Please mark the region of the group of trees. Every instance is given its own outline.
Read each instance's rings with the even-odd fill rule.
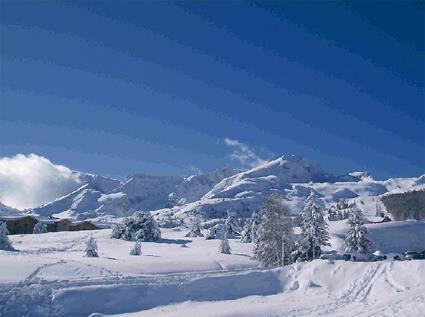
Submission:
[[[329,221],[336,221],[348,219],[353,210],[357,208],[357,204],[354,202],[349,202],[345,200],[336,203],[330,206],[327,211],[327,216]]]
[[[301,234],[297,237],[293,230],[294,226],[289,208],[278,194],[272,194],[266,201],[264,206],[259,212],[253,213],[252,217],[246,222],[241,238],[242,242],[254,242],[254,247],[253,251],[256,258],[263,266],[272,267],[283,266],[295,262],[312,260],[318,258],[322,252],[322,248],[326,246],[330,246],[330,238],[328,225],[324,218],[324,203],[312,192],[307,199],[303,210],[301,214]],[[348,231],[344,246],[345,252],[355,252],[364,253],[371,252],[373,247],[371,242],[367,236],[367,229],[364,224],[366,222],[361,209],[355,205],[351,205],[348,220]]]
[[[280,267],[298,261],[306,261],[318,258],[322,252],[322,247],[331,245],[328,225],[324,218],[324,202],[312,192],[307,199],[301,215],[301,233],[297,237],[294,232],[293,216],[283,198],[276,194],[269,195],[263,208],[253,213],[241,230],[235,214],[229,212],[228,217],[224,223],[217,223],[208,229],[204,239],[221,239],[218,252],[230,255],[231,251],[228,239],[239,237],[242,242],[254,242],[253,252],[256,258],[263,265],[269,267]],[[161,238],[161,233],[155,220],[151,214],[146,212],[136,212],[130,217],[126,218],[123,224],[118,224],[113,227],[111,238],[135,241],[135,246],[130,250],[130,255],[141,255],[141,241],[155,241]],[[355,205],[341,204],[339,210],[349,209],[348,224],[348,231],[344,246],[346,252],[353,252],[366,253],[372,251],[372,244],[367,235],[367,230],[365,226],[365,219],[360,208]],[[7,224],[3,221],[0,225],[0,250],[14,250],[8,238]],[[87,257],[98,257],[98,247],[95,239],[92,235],[87,239],[85,251]],[[202,237],[200,220],[192,219],[190,229],[185,237]],[[46,225],[39,222],[34,228],[34,233],[42,233],[47,231]]]
[[[391,214],[393,219],[397,221],[409,219],[425,220],[425,188],[420,190],[415,190],[401,193],[397,193],[385,195],[381,198],[381,200],[387,211]]]
[[[251,227],[251,236],[253,236],[254,248],[254,255],[259,260],[262,265],[270,267],[283,266],[293,262],[314,259],[320,255],[322,246],[330,245],[328,227],[323,214],[323,203],[319,201],[315,194],[311,193],[301,214],[302,218],[301,233],[300,237],[296,237],[293,230],[294,226],[289,208],[281,197],[275,193],[269,196],[259,214],[261,215],[259,223],[255,222],[256,225]],[[253,214],[254,219],[258,219],[258,214]],[[253,219],[249,222],[254,223]]]

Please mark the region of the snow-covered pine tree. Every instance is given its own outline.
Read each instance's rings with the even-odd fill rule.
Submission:
[[[283,266],[290,263],[291,259],[291,254],[294,245],[293,230],[289,207],[284,203],[282,198],[278,194],[273,194],[268,197],[262,210],[262,215],[261,222],[258,229],[254,247],[254,254],[255,256],[263,266],[274,267]]]
[[[221,240],[218,252],[225,254],[231,254],[231,250],[228,239],[226,234],[225,233]]]
[[[252,242],[251,227],[251,222],[252,218],[249,218],[248,220],[247,218],[244,224],[243,229],[241,233],[241,242],[245,243],[249,243]]]
[[[8,231],[6,222],[0,222],[0,250],[13,251],[14,249],[8,237]]]
[[[171,192],[168,196],[168,198],[169,206],[172,207],[177,206],[179,203],[179,199],[176,193],[175,192]]]
[[[225,229],[225,224],[221,223],[218,223],[213,226],[207,229],[207,231],[205,235],[205,240],[214,239],[222,239],[226,232]]]
[[[112,232],[111,238],[127,240],[128,241],[134,241],[138,240],[143,241],[155,241],[161,239],[161,232],[156,221],[153,217],[149,212],[136,211],[131,217],[124,218],[124,224],[118,224],[114,225]]]
[[[86,243],[86,249],[85,247],[86,256],[89,257],[98,257],[98,248],[97,243],[95,239],[92,235],[90,235]]]
[[[133,255],[138,256],[142,254],[141,247],[141,242],[138,240],[137,239],[133,247],[130,252],[130,255]]]
[[[324,219],[324,204],[312,191],[307,200],[302,213],[302,223],[301,228],[302,238],[299,244],[301,249],[300,252],[305,252],[307,249],[307,253],[302,255],[303,258],[310,259],[310,258],[315,259],[320,255],[322,246],[330,246],[330,239],[328,225]]]
[[[373,248],[373,244],[368,238],[368,233],[367,229],[364,224],[366,222],[361,209],[359,208],[353,209],[347,222],[348,226],[348,230],[344,246],[346,252],[351,252],[366,253],[371,252]]]
[[[202,237],[204,236],[201,231],[201,227],[199,219],[193,219],[192,223],[190,227],[190,231],[184,236],[186,237]]]
[[[225,231],[227,235],[228,238],[234,238],[240,235],[240,231],[241,231],[237,221],[236,217],[234,213],[228,211],[228,217],[225,222]]]
[[[40,221],[36,223],[33,229],[33,234],[36,234],[47,233],[47,225],[44,223]]]
[[[246,220],[243,229],[241,233],[241,242],[247,243],[252,242],[254,242],[257,236],[257,232],[260,224],[261,222],[262,209],[260,209],[253,212],[250,218]]]
[[[258,235],[258,230],[260,225],[263,212],[263,209],[259,209],[259,210],[254,211],[251,217],[251,238],[253,242],[255,241]]]

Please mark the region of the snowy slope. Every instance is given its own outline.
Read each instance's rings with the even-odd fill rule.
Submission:
[[[252,258],[252,244],[230,239],[231,255],[219,254],[217,250],[220,241],[184,237],[186,232],[164,229],[162,241],[142,243],[142,256],[130,256],[129,252],[135,242],[110,239],[110,230],[100,230],[92,232],[64,232],[33,235],[14,235],[9,237],[18,252],[0,251],[0,316],[87,316],[92,313],[117,314],[137,312],[128,316],[278,316],[282,315],[299,316],[323,315],[340,316],[354,316],[366,311],[376,315],[388,315],[419,316],[423,310],[425,301],[425,281],[422,273],[425,268],[425,260],[398,262],[389,261],[360,263],[356,262],[317,260],[311,262],[294,264],[281,269],[262,269]],[[368,225],[372,239],[379,249],[392,245],[391,252],[398,246],[409,249],[414,248],[409,239],[402,241],[396,233],[402,233],[416,225],[415,231],[425,229],[425,222],[401,222],[375,225]],[[85,241],[90,233],[94,234],[99,247],[99,258],[84,258]],[[332,241],[337,249],[343,227],[342,222],[331,227]],[[394,234],[388,235],[387,229]]]

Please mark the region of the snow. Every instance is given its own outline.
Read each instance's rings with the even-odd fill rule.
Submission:
[[[293,265],[287,268],[275,271],[276,276],[284,292],[262,296],[252,296],[242,297],[232,300],[212,301],[187,301],[182,303],[162,306],[141,312],[121,314],[128,317],[159,316],[173,317],[180,316],[283,316],[357,316],[366,314],[370,316],[394,315],[403,316],[420,316],[425,308],[424,295],[424,280],[420,278],[413,281],[412,275],[421,276],[421,271],[424,267],[423,262],[397,263],[393,262],[371,263],[348,263],[344,262],[332,263],[317,260],[310,263],[299,265]]]
[[[425,261],[408,261],[354,262],[319,260],[303,263],[298,263],[279,269],[263,269],[252,258],[252,243],[243,243],[235,239],[229,239],[233,254],[222,254],[217,252],[221,240],[206,240],[201,237],[185,238],[186,230],[162,229],[163,239],[158,242],[142,242],[142,256],[129,255],[135,242],[110,239],[111,229],[91,231],[46,233],[35,235],[13,235],[9,236],[17,252],[0,251],[0,315],[24,315],[30,311],[32,316],[86,316],[92,313],[119,314],[130,316],[278,316],[286,315],[303,316],[319,315],[350,316],[367,312],[379,315],[400,313],[404,316],[417,316],[424,308],[425,283],[423,274]],[[425,222],[405,222],[367,224],[372,241],[383,252],[395,252],[407,249],[420,250],[424,247]],[[345,221],[330,222],[332,249],[340,250],[346,228]],[[98,244],[99,258],[85,257],[85,241],[92,233]]]

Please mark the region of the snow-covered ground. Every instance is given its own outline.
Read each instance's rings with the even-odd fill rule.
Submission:
[[[163,228],[163,241],[142,243],[143,256],[129,256],[134,242],[110,239],[110,230],[100,230],[92,232],[65,232],[9,236],[17,252],[0,251],[0,316],[87,316],[92,313],[100,313],[108,315],[121,314],[128,316],[302,316],[333,315],[337,316],[372,315],[420,316],[425,309],[425,260],[399,262],[387,261],[363,263],[321,260],[291,265],[281,269],[262,269],[252,257],[252,244],[243,244],[236,240],[230,240],[232,255],[217,253],[219,241],[184,237],[186,232]],[[393,222],[367,225],[377,248],[386,252],[395,252],[402,248],[415,249],[424,247],[425,222]],[[333,249],[340,250],[346,224],[342,221],[331,223]],[[99,258],[88,258],[84,256],[85,240],[93,232],[99,247]]]

